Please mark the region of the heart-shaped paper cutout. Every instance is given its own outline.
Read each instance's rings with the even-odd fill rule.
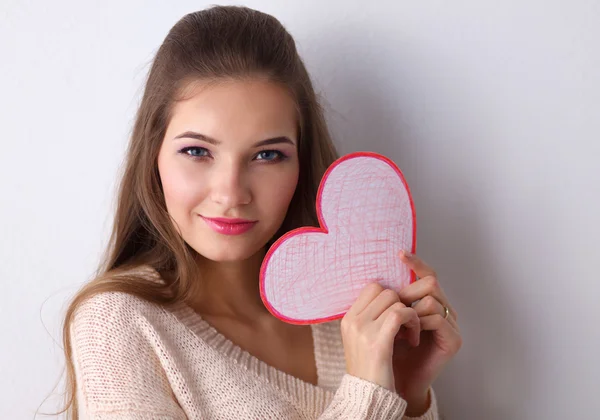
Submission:
[[[294,324],[313,324],[341,318],[354,303],[363,287],[372,282],[378,282],[383,286],[397,291],[415,280],[414,273],[399,259],[399,252],[404,249],[415,253],[416,241],[416,218],[413,200],[403,174],[393,162],[384,156],[371,152],[359,152],[346,155],[337,160],[328,168],[321,181],[317,196],[316,207],[320,228],[304,227],[288,231],[270,247],[262,263],[260,274],[260,291],[263,302],[270,312],[281,320]]]

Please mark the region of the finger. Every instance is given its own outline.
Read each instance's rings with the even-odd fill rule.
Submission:
[[[401,303],[398,294],[394,290],[388,289],[384,289],[376,296],[358,316],[363,317],[367,319],[372,321],[378,319],[384,311],[394,304],[397,303],[404,307],[405,305]]]
[[[385,289],[379,284],[375,282],[369,284],[362,289],[358,297],[346,314],[350,316],[355,316],[362,312],[376,296],[377,296]]]
[[[398,293],[401,301],[408,306],[428,295],[430,295],[437,299],[442,305],[450,307],[448,300],[436,277],[428,276],[417,281],[402,288]]]
[[[440,302],[442,306],[448,307],[451,315],[455,318],[457,318],[457,314],[453,307],[450,303],[445,293],[439,284],[437,278],[429,276],[404,287],[398,293],[401,301],[407,306],[413,306],[414,303],[419,301],[427,296],[432,296]]]
[[[457,322],[455,318],[450,314],[447,319],[447,320],[452,327],[458,332],[460,333],[460,329]]]
[[[418,346],[420,342],[420,333],[421,331],[420,320],[414,309],[405,307],[404,305],[399,302],[386,309],[383,313],[376,321],[381,329],[386,331],[390,336],[393,341],[402,327],[405,327],[405,334],[409,343],[413,346]]]
[[[436,276],[435,270],[427,264],[416,255],[411,253],[408,251],[400,251],[399,255],[403,263],[404,263],[421,279],[428,276]]]
[[[438,314],[444,317],[445,315],[445,308],[437,299],[430,295],[426,295],[423,299],[419,300],[413,308],[416,312],[419,317]]]
[[[435,277],[428,276],[417,281],[402,288],[398,293],[400,300],[408,306],[413,304],[415,302],[419,301],[427,296],[431,296],[438,300],[443,306],[449,306],[448,300],[443,290]]]
[[[460,329],[457,321],[456,316],[453,315],[452,311],[450,311],[447,318],[445,318],[446,320],[456,331],[460,333]]]
[[[440,315],[449,322],[452,327],[457,331],[460,331],[457,322],[450,309],[447,318],[444,306],[436,299],[429,295],[417,302],[417,303],[413,308],[417,313],[419,317],[422,317],[432,315]]]
[[[401,251],[399,255],[401,259],[420,279],[420,280],[409,285],[404,288],[404,294],[407,294],[406,298],[411,299],[409,303],[402,299],[405,296],[401,296],[401,299],[406,305],[411,304],[429,294],[434,295],[440,302],[446,306],[448,306],[448,300],[446,297],[437,280],[437,275],[434,269],[427,264],[415,254],[413,254],[408,251]],[[427,281],[427,288],[424,288],[421,282],[426,278],[431,278],[436,279]]]
[[[450,353],[456,353],[462,344],[462,338],[459,332],[453,328],[452,324],[439,315],[428,315],[430,316],[420,317],[420,323],[421,329],[425,331],[435,331],[440,340],[438,341],[444,348],[444,349]]]

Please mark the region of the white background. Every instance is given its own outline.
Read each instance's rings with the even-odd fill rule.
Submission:
[[[600,340],[599,229],[600,201],[600,6],[599,0],[457,1],[259,1],[244,3],[277,16],[293,35],[318,88],[326,101],[327,115],[341,153],[369,149],[392,157],[404,173],[414,195],[418,224],[418,253],[435,268],[459,314],[465,345],[435,385],[446,419],[520,419],[599,418],[600,370],[597,357]],[[92,273],[107,239],[112,217],[113,190],[149,62],[170,27],[186,13],[211,4],[200,1],[60,1],[3,1],[0,6],[0,276],[4,292],[0,305],[0,419],[30,419],[59,378],[63,367],[59,325],[68,298]],[[40,408],[44,413],[57,407],[53,396]]]

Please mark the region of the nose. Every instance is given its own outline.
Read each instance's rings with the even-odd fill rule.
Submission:
[[[213,177],[211,189],[211,200],[227,209],[236,207],[250,203],[252,198],[250,189],[247,181],[247,177],[242,169],[237,165],[233,163],[223,163],[218,170],[213,173]]]

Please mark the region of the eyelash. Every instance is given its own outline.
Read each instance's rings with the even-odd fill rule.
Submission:
[[[194,156],[187,153],[191,150],[200,150],[204,151],[209,154],[209,152],[207,148],[196,146],[192,146],[188,147],[185,147],[178,152],[193,160],[202,160],[210,156],[209,155],[199,156]],[[263,159],[258,159],[269,163],[273,163],[285,160],[287,157],[283,152],[276,150],[272,150],[263,150],[257,153],[259,154],[269,152],[276,152],[279,156],[271,160]]]

